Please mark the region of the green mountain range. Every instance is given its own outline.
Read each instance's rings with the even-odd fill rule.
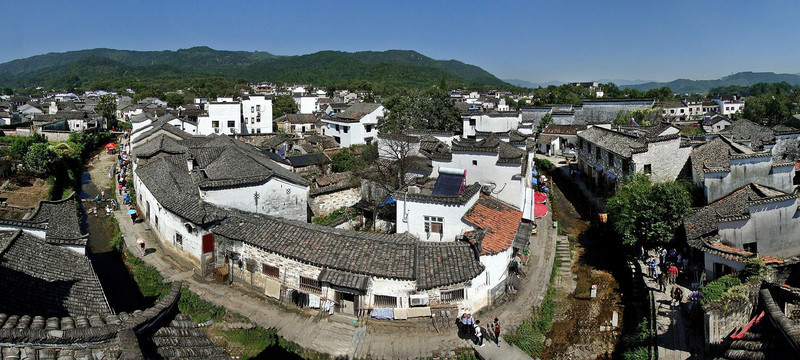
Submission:
[[[758,83],[763,83],[786,82],[792,85],[800,85],[800,75],[784,73],[778,74],[771,72],[741,72],[713,80],[699,80],[679,79],[669,82],[650,82],[641,84],[622,86],[619,87],[638,89],[642,91],[667,86],[675,93],[705,93],[714,88],[734,85],[745,86],[749,86]]]
[[[122,78],[135,78],[142,81],[173,81],[177,79],[196,79],[208,77],[219,77],[230,80],[262,81],[296,83],[311,83],[315,85],[331,86],[368,83],[376,88],[415,87],[437,84],[444,78],[450,86],[472,86],[508,88],[512,86],[479,67],[454,60],[435,60],[414,51],[401,50],[353,52],[323,51],[311,54],[295,56],[279,56],[264,52],[230,51],[215,50],[208,47],[195,47],[173,51],[141,51],[119,50],[101,48],[39,55],[0,64],[0,86],[18,88],[41,86],[48,88],[62,88],[76,85],[85,87],[106,84]]]

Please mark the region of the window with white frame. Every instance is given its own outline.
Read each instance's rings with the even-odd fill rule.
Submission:
[[[443,234],[443,218],[441,217],[428,216],[424,216],[424,229],[426,233],[432,233]]]

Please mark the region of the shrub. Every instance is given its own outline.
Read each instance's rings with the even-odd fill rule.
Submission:
[[[198,295],[186,288],[181,288],[181,296],[178,305],[180,312],[187,313],[192,316],[193,321],[200,323],[210,320],[216,320],[222,318],[226,313],[226,309],[221,306],[216,306],[203,299]]]
[[[702,297],[701,304],[705,306],[711,303],[721,300],[727,291],[733,287],[741,285],[742,283],[741,279],[735,274],[728,274],[708,283],[702,288],[701,293]]]
[[[541,171],[548,174],[555,170],[555,165],[547,159],[536,158],[535,157],[534,162],[537,168]]]

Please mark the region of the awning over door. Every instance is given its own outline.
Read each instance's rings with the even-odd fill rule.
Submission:
[[[348,272],[325,268],[322,271],[319,276],[319,281],[328,283],[335,286],[349,288],[362,291],[366,291],[369,283],[369,277]]]

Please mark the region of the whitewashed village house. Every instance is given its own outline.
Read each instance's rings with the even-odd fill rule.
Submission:
[[[682,147],[678,129],[671,126],[662,124],[648,127],[638,127],[634,130],[627,132],[609,129],[599,126],[593,126],[584,131],[578,133],[578,142],[577,153],[579,169],[595,184],[606,182],[613,184],[624,177],[637,172],[643,173],[651,177],[653,181],[658,182],[675,180],[685,165],[691,151],[690,147]]]
[[[323,135],[332,136],[342,148],[346,148],[352,145],[369,144],[377,140],[378,131],[377,126],[378,122],[378,118],[384,116],[385,109],[382,105],[373,103],[355,103],[345,110],[341,112],[322,117],[323,129]]]
[[[218,98],[217,101],[208,102],[206,106],[207,114],[198,116],[197,125],[197,131],[199,135],[222,134],[230,135],[237,134],[267,134],[272,133],[272,99],[264,95],[246,95],[238,99],[230,98]]]
[[[312,299],[335,301],[337,311],[353,314],[372,308],[397,309],[400,317],[429,316],[431,304],[448,304],[464,311],[473,311],[482,306],[482,297],[472,293],[487,286],[485,268],[478,259],[473,246],[465,242],[425,242],[403,234],[385,235],[341,230],[305,222],[307,186],[304,180],[275,164],[254,147],[224,136],[195,137],[175,135],[171,124],[145,130],[137,139],[133,154],[136,158],[134,173],[137,200],[146,220],[168,248],[192,260],[205,274],[214,266],[227,263],[234,279],[252,279],[254,285],[271,297],[287,297],[287,290],[303,292]]]

